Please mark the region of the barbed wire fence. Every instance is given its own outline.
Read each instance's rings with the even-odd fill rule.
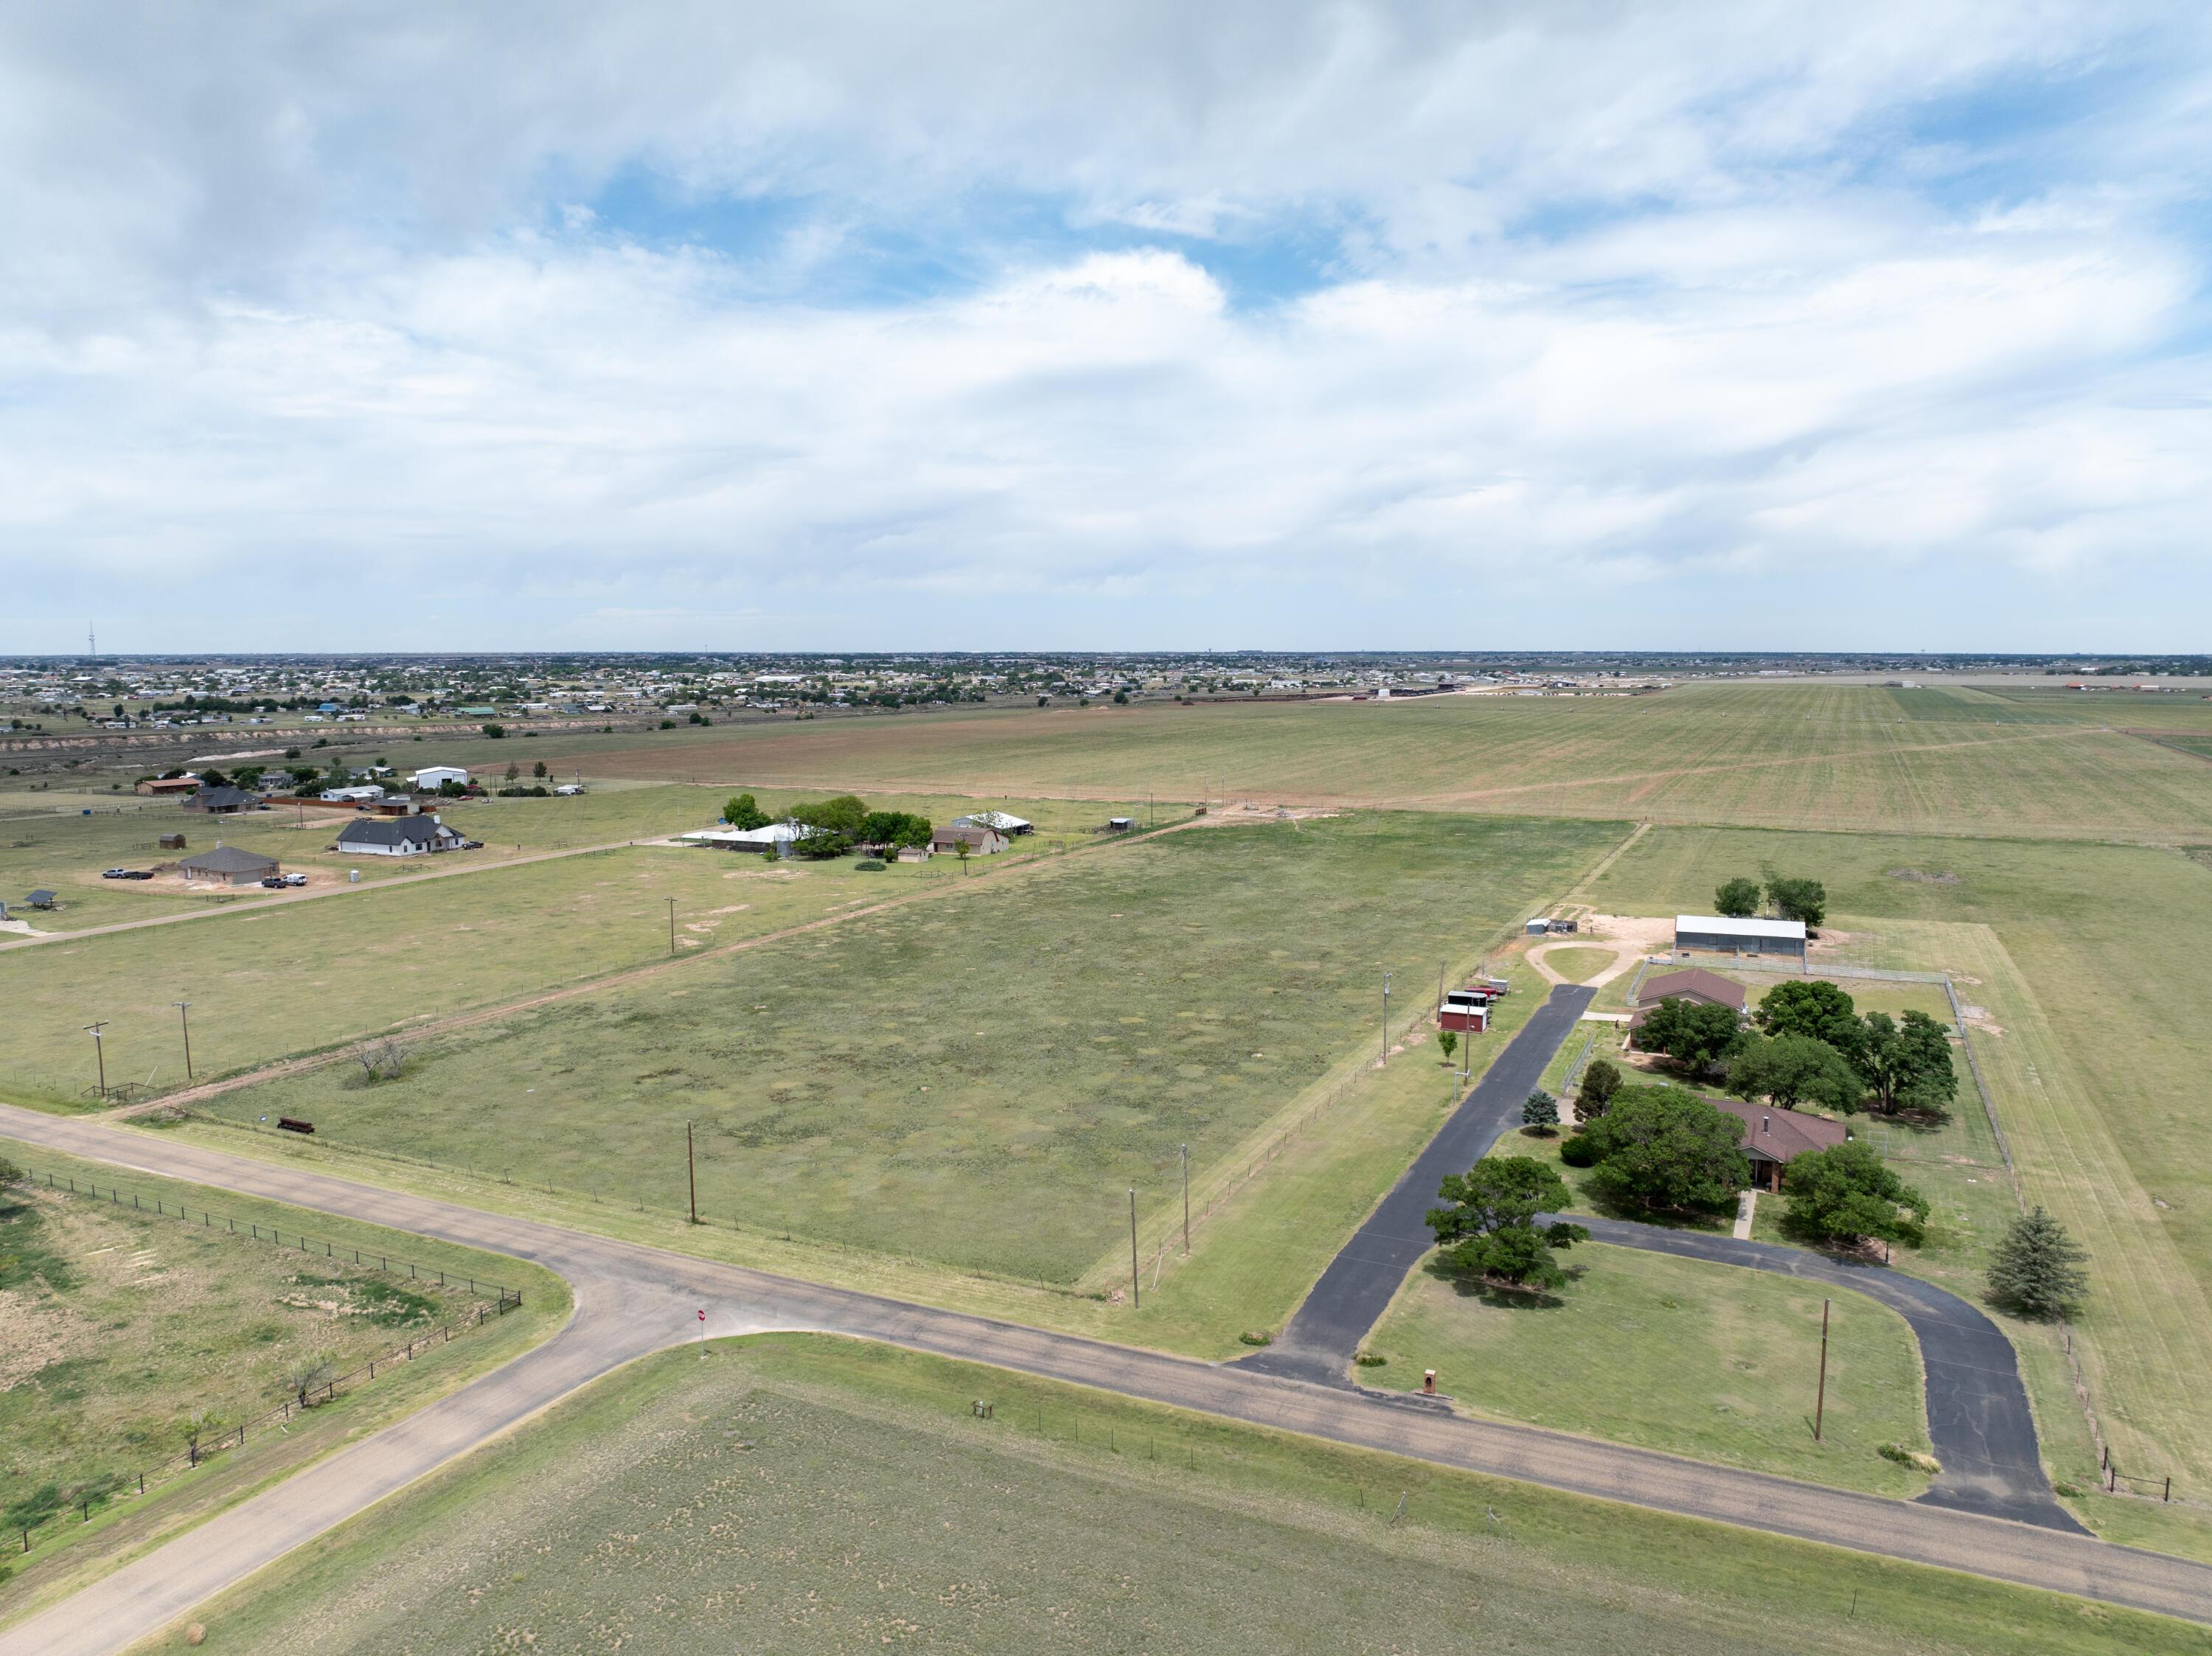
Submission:
[[[200,1209],[198,1228],[213,1232],[216,1217],[224,1218],[223,1234],[242,1235],[270,1247],[397,1276],[403,1266],[410,1279],[449,1290],[462,1287],[477,1300],[459,1314],[371,1357],[356,1368],[301,1386],[276,1406],[235,1425],[225,1423],[208,1434],[208,1441],[191,1440],[185,1452],[141,1469],[80,1483],[59,1513],[31,1525],[19,1525],[19,1554],[29,1554],[41,1541],[41,1530],[55,1535],[71,1507],[82,1526],[121,1495],[139,1497],[225,1452],[244,1448],[250,1432],[272,1425],[284,1426],[297,1414],[334,1403],[342,1392],[374,1380],[380,1368],[389,1371],[521,1307],[524,1293],[517,1288],[448,1272],[349,1246],[343,1249],[325,1239],[318,1254],[313,1239],[295,1231],[289,1244],[280,1228],[249,1220],[247,1232],[237,1232],[235,1218]],[[28,1168],[26,1184],[97,1201],[104,1197],[119,1210],[127,1193],[132,1212],[145,1215],[144,1197],[110,1185],[103,1193],[96,1181]],[[191,1225],[194,1216],[188,1205],[156,1196],[154,1215]],[[486,1290],[495,1295],[489,1305],[480,1298]]]

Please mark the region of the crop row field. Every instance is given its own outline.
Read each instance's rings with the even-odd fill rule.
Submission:
[[[1167,1202],[1188,1144],[1194,1184],[1382,1025],[1385,973],[1394,974],[1396,1024],[1432,1000],[1441,962],[1462,959],[1520,914],[1565,889],[1622,835],[1619,826],[1364,812],[1303,822],[1188,829],[1120,848],[1038,864],[1036,877],[981,881],[954,900],[896,908],[422,1041],[399,1077],[374,1083],[337,1067],[280,1077],[210,1100],[216,1117],[256,1127],[281,1115],[314,1120],[319,1143],[422,1158],[678,1210],[687,1204],[686,1126],[690,1126],[701,1209],[759,1228],[1042,1281],[1073,1281],[1127,1228],[1128,1191],[1146,1207]]]
[[[2146,837],[2194,833],[2212,814],[2212,770],[2193,756],[2073,715],[1971,689],[1893,689],[1873,686],[1698,684],[1647,695],[1450,695],[1401,702],[1109,707],[801,721],[646,737],[549,738],[546,746],[605,774],[1075,798],[1141,794],[1272,803],[1366,803],[1454,810],[1857,830]],[[2212,735],[2212,703],[2192,701],[2173,720]]]
[[[2091,1251],[2092,1293],[2075,1322],[2075,1345],[2106,1439],[2125,1471],[2177,1477],[2177,1489],[2212,1492],[2212,1422],[2196,1380],[2212,1362],[2212,1135],[2197,1099],[2212,1048],[2212,977],[2204,947],[2212,931],[2212,870],[2178,852],[2119,846],[1663,828],[1647,834],[1595,883],[1601,906],[1660,912],[1707,898],[1720,878],[1770,862],[1826,881],[1833,916],[1827,931],[1868,964],[1951,970],[1962,997],[1984,1009],[1970,1029],[2029,1201],[2047,1205]],[[1939,1140],[1893,1143],[1954,1234],[1929,1272],[1969,1293],[1997,1233],[2016,1209],[1996,1146],[1973,1120],[1981,1107],[1963,1069],[1957,1118]],[[2086,1440],[2065,1365],[2033,1350],[2052,1333],[2015,1330],[2051,1442],[2069,1456]]]
[[[1915,1650],[1936,1656],[2112,1656],[2200,1648],[2200,1629],[2039,1592],[1741,1531],[1717,1547],[1708,1526],[1144,1405],[988,1369],[816,1336],[769,1336],[653,1357],[607,1379],[538,1422],[331,1533],[196,1613],[212,1650],[381,1656],[425,1648],[843,1651],[882,1647],[937,1652],[1336,1650],[1414,1656],[1468,1650],[1746,1656]]]

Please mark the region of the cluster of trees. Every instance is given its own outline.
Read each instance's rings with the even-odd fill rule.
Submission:
[[[1802,921],[1809,928],[1816,928],[1825,920],[1826,899],[1824,884],[1814,879],[1779,875],[1771,870],[1764,870],[1763,890],[1765,900],[1781,919]],[[1715,910],[1719,915],[1738,918],[1757,915],[1762,902],[1762,881],[1738,876],[1723,882],[1715,892]]]
[[[927,846],[933,829],[929,819],[907,811],[871,810],[858,797],[845,795],[792,806],[788,819],[815,831],[794,843],[796,855],[813,860],[827,860],[849,853],[857,843],[904,849]],[[726,804],[723,819],[733,828],[747,831],[767,826],[773,820],[759,806],[753,793],[735,794]]]
[[[1743,1123],[1679,1086],[1621,1088],[1616,1071],[1595,1117],[1585,1108],[1581,1128],[1561,1148],[1566,1164],[1592,1168],[1589,1188],[1597,1199],[1613,1208],[1681,1216],[1723,1207],[1751,1182],[1751,1165],[1742,1149]],[[1796,1157],[1784,1175],[1793,1228],[1815,1240],[1853,1246],[1870,1238],[1917,1244],[1929,1204],[1863,1143],[1850,1143]]]
[[[1670,998],[1653,1008],[1638,1033],[1641,1046],[1663,1053],[1692,1076],[1725,1071],[1727,1090],[1741,1098],[1765,1097],[1786,1109],[1807,1104],[1848,1113],[1865,1108],[1941,1119],[1948,1114],[1960,1085],[1944,1027],[1925,1013],[1910,1010],[1896,1018],[1879,1010],[1860,1016],[1849,993],[1830,982],[1796,979],[1770,989],[1747,1029],[1730,1008]]]

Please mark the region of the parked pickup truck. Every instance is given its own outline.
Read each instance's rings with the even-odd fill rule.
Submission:
[[[117,868],[103,871],[102,878],[121,880],[152,880],[155,877],[152,871]]]

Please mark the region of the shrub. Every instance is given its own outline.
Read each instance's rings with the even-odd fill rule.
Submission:
[[[1563,1140],[1559,1152],[1561,1162],[1567,1166],[1578,1168],[1586,1168],[1595,1166],[1598,1159],[1597,1150],[1586,1133],[1577,1132]]]
[[[872,857],[859,859],[854,864],[855,871],[883,871],[888,866],[882,859]]]
[[[1261,1347],[1272,1345],[1272,1336],[1267,1332],[1255,1331],[1245,1331],[1237,1336],[1240,1343],[1248,1346]]]

